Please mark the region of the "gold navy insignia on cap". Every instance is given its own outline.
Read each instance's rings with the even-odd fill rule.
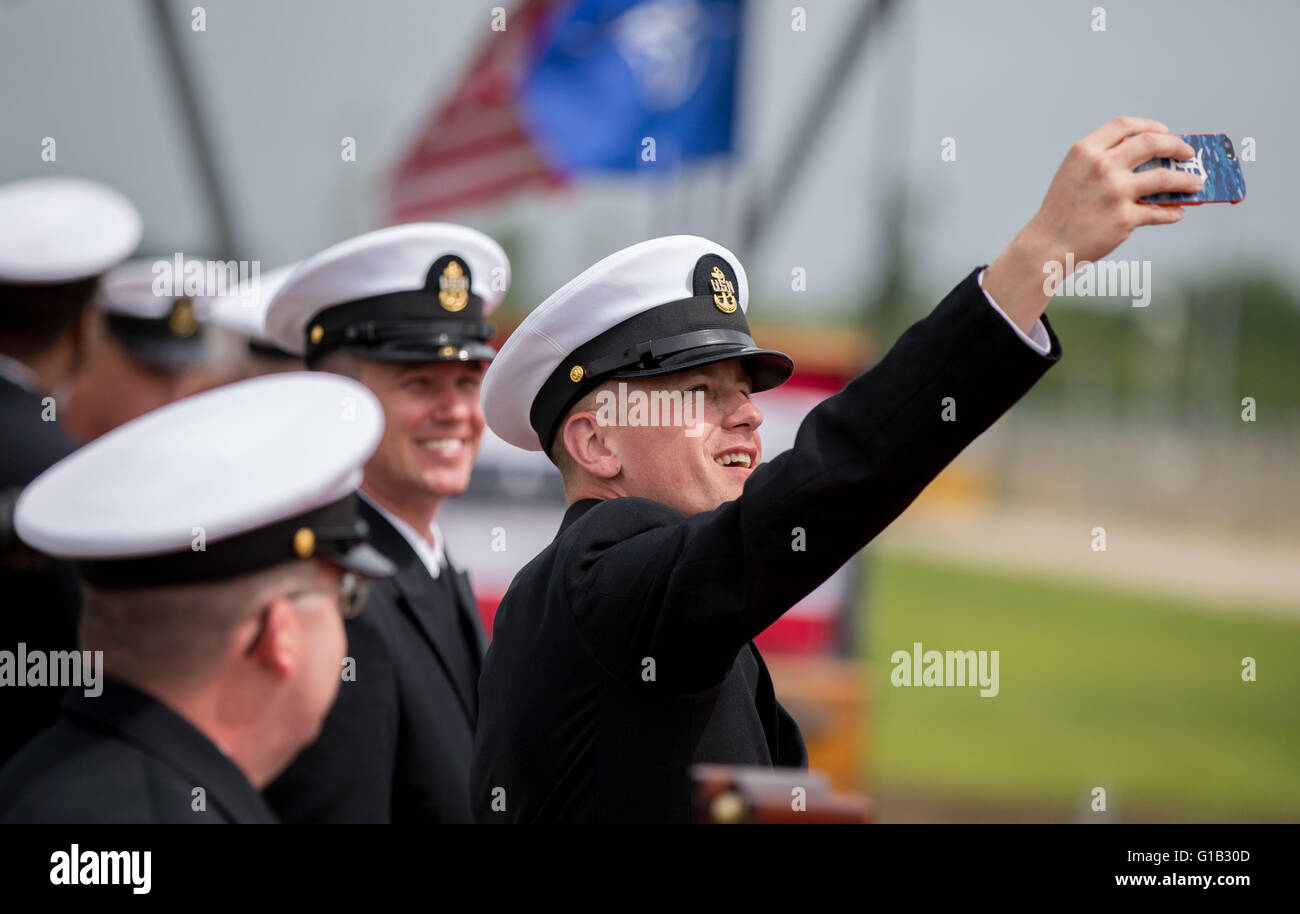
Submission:
[[[180,297],[175,300],[167,318],[168,327],[176,337],[186,338],[192,336],[199,328],[199,322],[194,312],[193,301],[188,297]]]
[[[729,314],[735,312],[738,306],[738,302],[733,284],[726,276],[720,267],[715,265],[710,274],[714,303],[719,310]]]
[[[168,374],[175,374],[203,361],[206,353],[202,323],[206,320],[207,298],[185,294],[177,280],[186,268],[178,268],[170,288],[155,288],[159,277],[158,264],[170,265],[173,261],[147,257],[120,264],[101,278],[94,300],[104,319],[104,325],[109,334],[129,352],[133,360]],[[202,263],[177,254],[174,262],[201,268]]]
[[[438,299],[442,307],[449,312],[458,312],[465,308],[468,302],[470,284],[459,261],[452,259],[443,270],[438,280],[439,290]]]

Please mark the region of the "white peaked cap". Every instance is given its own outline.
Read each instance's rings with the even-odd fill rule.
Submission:
[[[22,180],[0,185],[0,283],[60,283],[92,278],[128,258],[139,243],[142,231],[140,213],[124,195],[103,184],[81,178],[53,177]]]

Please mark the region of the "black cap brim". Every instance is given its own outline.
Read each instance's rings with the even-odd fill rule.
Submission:
[[[78,561],[81,574],[90,584],[106,587],[161,586],[231,578],[301,559],[319,559],[368,577],[387,578],[397,571],[392,562],[365,541],[370,532],[365,519],[358,515],[358,495],[351,493],[336,501],[268,524],[208,543],[205,550],[184,549],[152,555]]]
[[[369,361],[399,363],[428,362],[491,362],[497,350],[481,340],[453,339],[426,342],[394,341],[342,346],[346,351],[358,358]]]
[[[677,353],[664,359],[652,369],[642,368],[630,369],[614,373],[610,377],[624,379],[655,377],[732,359],[740,359],[744,369],[751,379],[755,393],[772,389],[784,383],[793,373],[793,361],[789,356],[779,351],[732,345],[700,347]]]

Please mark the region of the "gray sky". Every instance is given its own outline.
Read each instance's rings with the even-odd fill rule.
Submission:
[[[802,172],[791,177],[793,193],[748,264],[758,308],[832,310],[850,307],[879,274],[878,209],[884,193],[905,176],[918,212],[914,226],[925,283],[938,295],[978,263],[990,261],[1033,213],[1068,145],[1116,113],[1150,115],[1179,130],[1255,137],[1258,160],[1244,165],[1249,199],[1239,206],[1201,206],[1174,228],[1141,230],[1116,256],[1152,260],[1158,294],[1163,279],[1201,276],[1242,264],[1273,266],[1300,286],[1300,236],[1291,223],[1300,198],[1282,153],[1300,140],[1294,100],[1300,81],[1294,37],[1300,30],[1300,4],[1285,2],[945,2],[910,2],[872,39]],[[488,31],[492,1],[370,0],[211,0],[205,33],[189,31],[191,0],[177,4],[184,52],[192,64],[246,257],[270,268],[377,225],[379,184],[423,116],[453,84]],[[123,189],[145,212],[147,252],[186,250],[203,257],[216,243],[146,6],[141,0],[0,0],[0,179],[59,173],[97,177]],[[744,64],[741,162],[726,174],[716,170],[667,187],[615,180],[590,181],[570,192],[465,214],[461,220],[504,236],[518,253],[515,275],[523,293],[536,301],[603,254],[655,234],[688,230],[736,245],[738,204],[753,185],[770,180],[802,105],[826,103],[810,96],[859,0],[805,0],[808,32],[790,31],[791,4],[752,0]],[[808,271],[808,303],[788,291],[793,266]],[[342,136],[356,137],[359,161],[345,164],[339,154]],[[41,141],[49,135],[57,141],[57,162],[41,162]],[[957,161],[940,160],[942,138],[956,139]],[[1090,27],[1098,4],[1107,12],[1104,33]]]

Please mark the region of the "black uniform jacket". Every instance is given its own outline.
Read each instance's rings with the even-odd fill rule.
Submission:
[[[286,822],[471,822],[469,772],[477,707],[476,686],[486,641],[467,576],[447,564],[434,580],[402,534],[367,502],[360,509],[370,527],[372,545],[397,565],[398,573],[389,580],[374,582],[363,613],[347,623],[348,655],[355,663],[355,682],[345,680],[320,736],[266,792],[267,799]]]
[[[1037,354],[989,304],[976,282],[977,270],[955,288],[932,313],[909,329],[878,364],[812,410],[801,425],[793,448],[756,468],[738,499],[691,518],[657,502],[636,498],[579,501],[570,507],[555,541],[517,575],[500,606],[482,677],[472,785],[476,818],[481,821],[682,822],[691,817],[687,767],[699,762],[786,766],[807,764],[801,733],[774,697],[771,680],[752,640],[893,521],[946,465],[1022,396],[1060,355],[1050,327],[1051,353]],[[954,397],[956,421],[943,421],[944,398]],[[804,550],[792,548],[801,527]]]
[[[57,722],[31,741],[0,770],[0,823],[194,823],[275,823],[274,815],[242,771],[202,733],[157,699],[119,680],[105,676],[101,695],[87,698],[80,688],[67,691]]]
[[[80,586],[73,566],[32,550],[16,538],[12,522],[12,509],[20,490],[48,468],[73,451],[75,446],[54,421],[44,421],[41,397],[0,376],[0,513],[0,637],[0,650],[17,653],[20,642],[30,651],[67,651],[76,649],[76,624],[80,603]],[[0,766],[38,732],[53,723],[58,714],[61,691],[51,688],[0,687]]]

